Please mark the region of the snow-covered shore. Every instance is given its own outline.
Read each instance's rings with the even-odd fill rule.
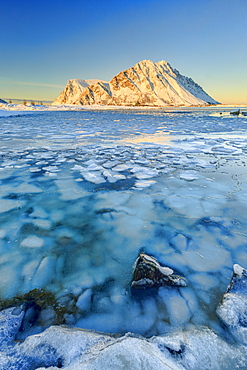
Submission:
[[[220,104],[211,106],[202,107],[193,106],[195,107],[184,107],[186,106],[177,107],[173,106],[163,107],[137,106],[138,107],[130,106],[120,106],[112,105],[114,106],[104,105],[84,105],[66,104],[50,105],[12,104],[6,104],[0,103],[0,117],[18,116],[19,115],[49,111],[72,111],[95,110],[119,110],[117,109],[126,110],[131,110],[135,111],[146,110],[157,110],[174,111],[182,109],[183,110],[189,111],[197,109],[200,110],[210,109],[223,110],[227,110],[236,108],[245,109],[247,108],[247,105],[229,105],[231,104],[224,105]]]

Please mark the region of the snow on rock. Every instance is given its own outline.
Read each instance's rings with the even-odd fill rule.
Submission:
[[[163,61],[155,63],[149,60],[143,60],[132,67],[115,75],[109,83],[100,80],[89,85],[85,80],[69,80],[63,92],[55,100],[53,104],[105,105],[132,106],[168,106],[217,104],[217,102],[213,99],[197,84],[191,79],[180,74],[177,70],[172,68],[167,62]]]
[[[217,310],[217,313],[220,318],[228,328],[231,333],[236,340],[241,343],[247,344],[247,329],[246,325],[247,317],[247,271],[239,265],[235,264],[233,268],[233,273],[231,281],[224,296],[222,301]]]
[[[196,328],[182,332],[176,332],[172,334],[168,334],[163,336],[158,336],[151,338],[151,342],[155,344],[165,356],[169,356],[169,354],[176,364],[182,366],[182,368],[192,370],[203,369],[207,370],[212,369],[216,370],[227,369],[245,368],[247,359],[246,350],[246,346],[237,346],[226,343],[223,339],[212,331],[203,327]]]
[[[79,79],[72,79],[70,80],[69,80],[65,88],[61,93],[55,100],[53,103],[54,105],[57,104],[78,104],[77,101],[80,97],[82,93],[87,87],[93,85],[91,84],[96,84],[102,82],[103,84],[103,81],[98,79],[91,79],[87,80]]]
[[[17,370],[23,369],[30,370],[38,368],[41,370],[62,368],[66,370],[100,370],[131,369],[136,370],[143,369],[158,370],[213,369],[218,370],[225,369],[246,368],[247,355],[245,346],[229,344],[212,331],[206,328],[200,328],[153,337],[148,339],[130,334],[119,337],[115,337],[100,333],[63,327],[52,326],[40,334],[29,336],[24,342],[5,350],[1,355],[0,370],[8,369]]]
[[[0,312],[0,346],[1,346],[5,343],[6,343],[10,342],[14,340],[17,333],[20,328],[24,314],[24,311],[19,310],[12,307],[4,310]]]

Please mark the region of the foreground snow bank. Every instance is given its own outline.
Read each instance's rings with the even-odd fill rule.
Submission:
[[[233,277],[218,309],[218,315],[225,325],[225,331],[221,333],[229,341],[227,342],[213,331],[205,327],[193,326],[186,330],[153,337],[149,339],[129,333],[121,337],[61,326],[52,326],[40,334],[28,336],[24,342],[16,344],[13,341],[21,326],[23,318],[22,308],[11,308],[0,312],[0,370],[13,369],[11,370],[56,369],[79,370],[83,369],[94,370],[128,369],[135,370],[143,369],[155,370],[212,369],[216,370],[237,368],[246,369],[247,361],[246,345],[247,341],[245,323],[242,316],[246,310],[246,297],[247,271],[238,265],[234,265]],[[234,338],[238,339],[242,337],[240,341],[234,342]]]
[[[3,347],[0,356],[0,370],[10,369],[14,370],[51,369],[82,370],[80,369],[97,370],[125,369],[138,370],[143,369],[156,370],[209,369],[222,369],[245,368],[247,359],[246,346],[229,344],[209,329],[203,327],[184,332],[178,332],[148,339],[130,334],[118,338],[103,334],[82,330],[56,326],[52,326],[40,334],[28,337],[24,342],[13,347]]]

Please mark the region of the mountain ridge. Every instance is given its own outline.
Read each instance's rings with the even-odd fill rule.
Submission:
[[[129,106],[153,106],[157,107],[168,106],[186,106],[215,104],[219,103],[206,93],[201,86],[194,82],[192,78],[181,75],[179,71],[172,68],[170,64],[163,60],[159,62],[155,63],[149,60],[143,60],[132,67],[120,72],[112,78],[110,82],[99,80],[81,80],[77,79],[69,80],[65,88],[52,104],[106,105]]]

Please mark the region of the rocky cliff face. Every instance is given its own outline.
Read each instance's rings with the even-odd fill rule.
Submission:
[[[85,88],[102,80],[94,79],[89,80],[77,79],[72,79],[70,80],[69,80],[65,88],[55,100],[52,104],[79,104],[80,97]]]
[[[65,89],[54,102],[54,104],[72,104],[91,105],[95,104],[127,106],[179,106],[183,105],[188,106],[195,105],[216,104],[217,102],[212,98],[197,84],[191,79],[180,74],[177,70],[172,68],[167,62],[163,61],[157,63],[147,60],[145,60],[132,67],[115,75],[109,83],[99,80],[92,84],[86,85],[88,80],[70,80]]]

